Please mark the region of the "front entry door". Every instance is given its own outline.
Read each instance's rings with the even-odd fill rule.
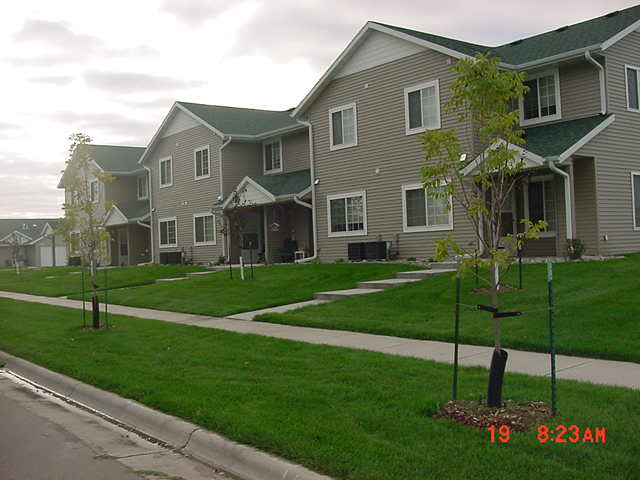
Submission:
[[[128,236],[128,232],[126,228],[122,228],[118,230],[118,236],[119,266],[125,266],[129,264],[129,253]]]
[[[245,263],[254,262],[254,263],[259,261],[259,254],[262,250],[262,238],[261,217],[260,213],[254,212],[244,214],[246,222],[244,230],[241,236],[241,255]]]

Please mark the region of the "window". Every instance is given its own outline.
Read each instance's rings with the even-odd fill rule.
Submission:
[[[430,129],[439,129],[441,125],[440,120],[440,111],[439,82],[436,80],[419,85],[407,88],[404,91],[406,134],[408,135],[423,132]]]
[[[98,180],[92,180],[90,183],[90,201],[94,203],[98,203]]]
[[[147,174],[137,177],[137,196],[138,200],[143,200],[148,198],[148,179]]]
[[[210,174],[209,145],[201,148],[194,149],[194,159],[195,179],[208,178]]]
[[[625,65],[627,89],[627,108],[631,111],[640,112],[640,68],[627,65],[626,67]]]
[[[159,174],[160,187],[162,188],[166,187],[171,186],[173,181],[172,174],[172,158],[168,157],[160,160],[159,164],[160,176]]]
[[[177,236],[176,217],[169,218],[159,219],[160,247],[177,247]]]
[[[547,227],[541,234],[542,237],[547,236],[555,236],[556,229],[554,188],[553,177],[543,177],[539,179],[532,179],[528,186],[528,218],[531,222],[536,223],[541,220],[547,221]]]
[[[404,232],[432,231],[453,230],[453,214],[451,206],[451,198],[436,198],[428,195],[422,184],[402,185],[403,223]]]
[[[527,79],[523,84],[531,89],[525,94],[524,99],[520,100],[520,114],[521,124],[526,125],[546,121],[557,120],[561,118],[559,78],[558,70],[530,75],[527,75]]]
[[[207,213],[201,214],[194,214],[194,245],[215,245],[215,223],[213,214]]]
[[[329,222],[330,227],[329,236],[366,235],[366,199],[365,192],[358,192],[354,193],[339,195],[332,195],[327,197]]]
[[[334,108],[329,111],[330,143],[330,150],[335,150],[349,147],[357,145],[357,130],[356,107],[355,103]]]
[[[267,173],[278,172],[282,171],[282,154],[281,156],[282,146],[281,141],[279,138],[278,140],[266,143],[263,145],[264,163],[264,172]]]
[[[640,172],[632,172],[632,188],[633,208],[633,212],[634,230],[640,230]]]

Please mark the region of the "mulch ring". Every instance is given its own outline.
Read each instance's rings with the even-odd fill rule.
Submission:
[[[490,286],[486,286],[484,287],[476,288],[472,290],[473,293],[480,294],[487,294],[491,293],[491,288]],[[500,292],[504,292],[515,291],[521,290],[518,287],[510,285],[505,284],[500,286]]]
[[[552,413],[550,405],[546,402],[528,402],[517,404],[511,401],[506,401],[502,408],[489,408],[483,403],[476,401],[458,400],[452,401],[446,403],[434,417],[439,418],[447,418],[466,425],[483,429],[493,425],[497,426],[506,425],[513,430],[522,432],[550,417]]]

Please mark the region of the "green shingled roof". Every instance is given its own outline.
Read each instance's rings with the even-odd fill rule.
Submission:
[[[111,145],[101,145],[87,144],[95,161],[105,172],[112,173],[132,173],[142,169],[138,162],[146,147],[115,146]]]
[[[583,48],[598,45],[614,36],[640,19],[640,4],[623,10],[544,33],[515,41],[507,44],[493,47],[479,45],[399,27],[383,24],[379,24],[384,26],[420,39],[431,42],[467,55],[473,55],[477,53],[490,53],[501,58],[503,62],[513,65],[518,65]]]
[[[542,157],[551,157],[558,156],[575,144],[607,119],[611,117],[610,113],[609,115],[600,115],[574,120],[533,127],[525,128],[524,138],[526,143],[523,148]]]
[[[27,236],[32,240],[39,238],[42,234],[47,223],[54,229],[57,225],[58,219],[0,219],[0,239],[1,239],[13,232],[16,231]]]
[[[122,203],[117,203],[117,207],[128,220],[142,219],[149,215],[149,203],[146,199],[141,201]]]
[[[189,103],[179,101],[178,104],[224,134],[232,136],[237,135],[256,136],[277,130],[289,127],[302,126],[297,121],[290,117],[291,110],[281,111],[262,110],[254,109]]]
[[[255,176],[249,177],[254,181],[267,190],[276,197],[286,195],[297,194],[308,188],[311,184],[310,169],[303,170],[286,173],[265,175],[261,176]]]

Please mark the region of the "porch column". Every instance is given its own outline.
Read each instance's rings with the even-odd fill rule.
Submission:
[[[268,225],[268,213],[267,206],[263,204],[262,211],[263,215],[263,219],[264,241],[263,239],[264,245],[264,249],[265,253],[264,256],[265,264],[270,263],[269,256],[269,238],[268,234],[269,230]]]

